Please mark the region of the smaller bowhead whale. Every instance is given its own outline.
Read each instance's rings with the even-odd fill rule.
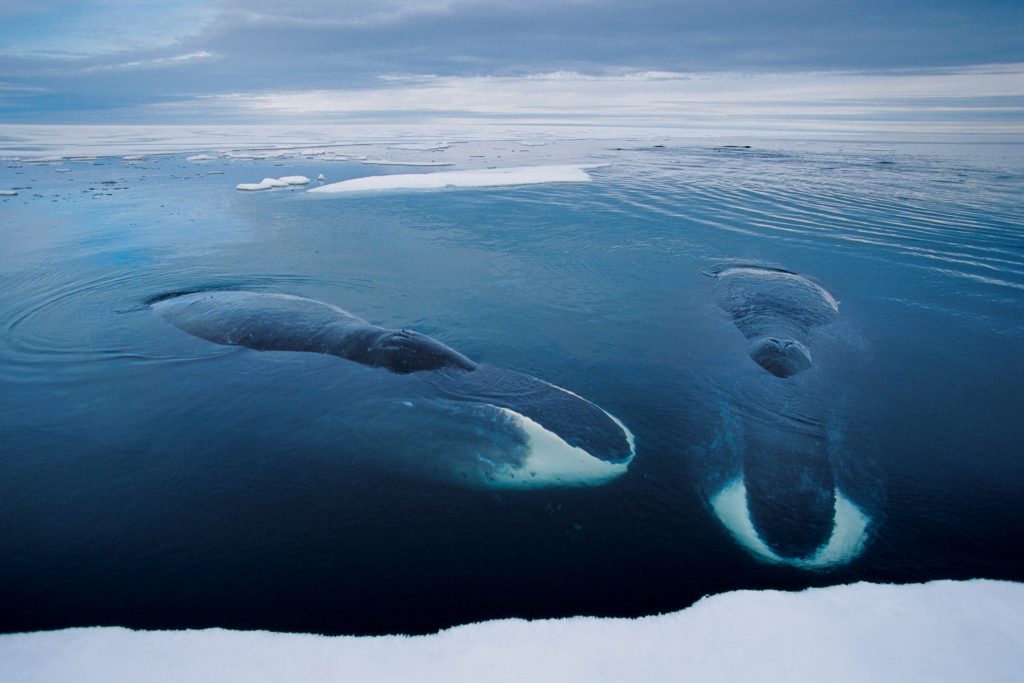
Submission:
[[[805,341],[812,329],[835,321],[838,316],[838,303],[828,291],[804,276],[779,268],[755,265],[724,265],[706,272],[717,279],[715,291],[716,302],[732,319],[735,325],[749,342],[748,353],[755,362],[773,375],[783,378],[790,377],[812,367],[811,353]]]
[[[635,453],[634,437],[619,420],[581,396],[528,375],[475,362],[438,340],[410,330],[394,330],[374,325],[333,305],[293,295],[239,291],[206,291],[157,297],[149,302],[153,310],[169,323],[194,336],[219,344],[241,346],[257,350],[309,352],[333,355],[358,364],[409,376],[415,384],[416,401],[401,401],[442,419],[458,418],[505,435],[492,450],[474,454],[472,480],[489,487],[528,488],[557,485],[600,485],[623,474]],[[466,467],[463,461],[458,467],[464,477]]]

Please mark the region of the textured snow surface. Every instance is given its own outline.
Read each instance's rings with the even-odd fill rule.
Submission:
[[[442,172],[361,177],[314,188],[309,192],[322,193],[333,193],[398,190],[495,187],[564,182],[589,182],[593,179],[585,170],[602,166],[591,164],[532,166]]]
[[[586,681],[1013,681],[1024,672],[1024,584],[981,580],[962,582],[945,581],[899,586],[860,583],[791,593],[772,591],[740,591],[709,597],[680,612],[641,619],[574,618],[542,621],[503,620],[456,627],[431,636],[355,638],[220,630],[145,632],[116,628],[90,628],[0,636],[0,669],[6,682],[75,681],[79,683],[121,681],[173,682],[240,681]]]

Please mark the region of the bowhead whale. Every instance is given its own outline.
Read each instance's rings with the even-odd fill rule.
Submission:
[[[241,346],[257,350],[307,352],[327,354],[379,370],[426,380],[429,391],[425,397],[420,389],[416,401],[402,401],[404,405],[421,407],[432,416],[465,419],[502,434],[489,448],[472,456],[470,482],[498,488],[531,488],[556,485],[600,485],[625,473],[635,453],[634,437],[619,420],[591,402],[567,390],[531,376],[474,361],[436,339],[413,331],[390,329],[374,325],[331,304],[286,294],[239,291],[205,291],[157,297],[150,302],[151,309],[172,325],[192,335],[218,344]],[[465,457],[458,467],[463,477],[466,473]]]
[[[870,519],[841,489],[834,473],[829,435],[834,389],[820,371],[809,372],[814,366],[810,349],[828,335],[817,334],[838,319],[838,303],[829,291],[804,276],[776,267],[744,264],[719,266],[707,273],[716,278],[715,301],[749,342],[747,353],[766,373],[745,374],[733,392],[739,415],[728,428],[732,431],[727,441],[735,445],[742,463],[740,472],[710,497],[711,509],[733,537],[759,560],[807,569],[824,569],[853,560],[863,547]]]
[[[708,273],[717,279],[715,293],[717,304],[731,316],[735,325],[749,341],[748,353],[755,362],[777,377],[789,377],[809,368],[812,364],[811,353],[806,343],[807,336],[815,328],[835,321],[838,316],[838,303],[830,293],[808,278],[780,268],[752,265],[719,266]]]

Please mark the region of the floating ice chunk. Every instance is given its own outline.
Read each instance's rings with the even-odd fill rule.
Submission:
[[[186,160],[192,162],[200,162],[216,160],[218,158],[212,155],[204,154],[200,154],[187,157],[186,156]]]
[[[534,146],[546,146],[546,143],[542,141],[529,141],[523,140],[518,143],[523,146],[533,147]]]
[[[380,159],[367,159],[360,162],[367,165],[409,166],[428,167],[447,166],[451,166],[455,164],[451,162],[417,161],[395,161]]]
[[[127,155],[122,157],[122,160],[127,161],[144,161],[147,157],[144,155]]]
[[[271,178],[265,178],[258,183],[243,183],[236,186],[236,190],[249,191],[254,191],[265,190],[280,187],[288,187],[289,183],[282,180]]]
[[[258,183],[243,183],[236,186],[236,190],[247,191],[257,191],[283,187],[288,187],[294,185],[303,185],[307,184],[311,181],[305,176],[288,176],[277,179],[273,178],[265,178]]]
[[[55,169],[56,174],[57,173],[67,173],[71,172],[72,169],[66,168],[59,168]]]
[[[451,145],[442,143],[443,144],[414,144],[395,146],[390,146],[388,149],[408,151],[423,151],[434,152],[443,151],[449,148]]]
[[[320,173],[317,178],[317,179],[319,182],[323,182],[325,179],[325,177],[323,173]]]
[[[531,166],[415,174],[402,174],[382,176],[371,176],[347,180],[312,189],[308,192],[335,193],[398,190],[498,187],[550,183],[577,183],[593,181],[585,169],[600,168],[604,164],[577,164],[571,165]]]
[[[24,161],[32,163],[52,163],[64,161],[64,156],[44,156],[46,157],[41,157],[25,159]]]
[[[13,190],[0,190],[0,196],[8,197],[11,196],[15,196],[18,194],[17,191]]]

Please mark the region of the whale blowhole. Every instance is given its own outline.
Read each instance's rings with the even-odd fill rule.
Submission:
[[[792,339],[781,339],[773,337],[765,337],[756,339],[749,345],[748,350],[749,355],[756,363],[776,377],[786,378],[810,368],[812,364],[810,351],[799,341]]]

